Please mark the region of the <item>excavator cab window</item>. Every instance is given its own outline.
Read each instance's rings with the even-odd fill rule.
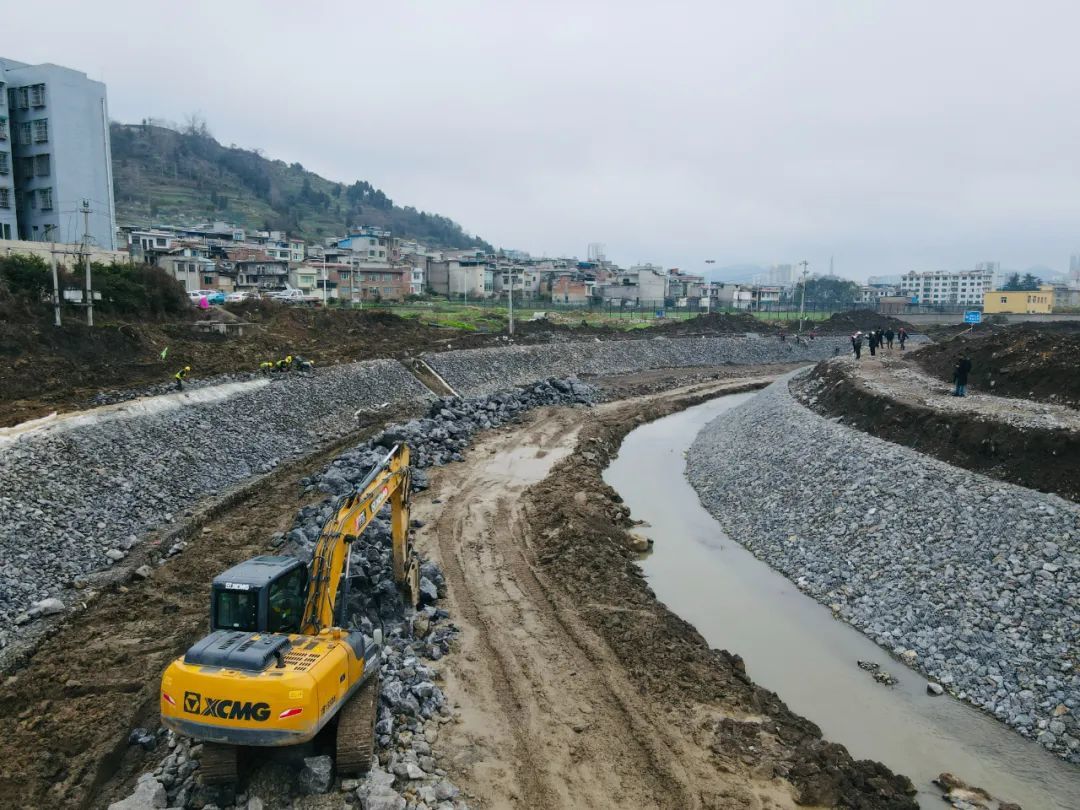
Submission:
[[[308,572],[306,567],[297,567],[269,584],[268,611],[268,632],[294,633],[299,632],[307,595],[308,583]]]
[[[256,631],[258,627],[258,591],[252,590],[243,591],[233,590],[216,590],[215,596],[213,625],[217,629],[225,629],[243,631]]]

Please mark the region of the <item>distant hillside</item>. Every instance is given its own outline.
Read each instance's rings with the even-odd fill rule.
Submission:
[[[433,247],[492,249],[488,243],[467,233],[449,218],[395,205],[385,193],[362,180],[349,185],[333,182],[304,169],[299,163],[290,164],[264,157],[256,151],[222,146],[202,127],[188,127],[186,133],[155,124],[128,125],[113,123],[111,133],[116,204],[118,224],[192,224],[203,221],[224,220],[252,229],[278,229],[311,240],[345,233],[347,227],[361,224],[384,227],[399,236],[414,238]]]

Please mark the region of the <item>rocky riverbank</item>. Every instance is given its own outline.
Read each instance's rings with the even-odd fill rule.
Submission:
[[[780,341],[776,335],[748,335],[619,341],[579,341],[548,345],[510,346],[505,348],[448,351],[424,356],[425,361],[460,394],[467,395],[490,392],[552,375],[599,375],[620,374],[660,368],[812,362],[850,351],[850,343],[846,337],[822,337],[800,344],[791,339]]]
[[[986,711],[1070,762],[1080,763],[1080,676],[1076,656],[1080,641],[1080,507],[1059,498],[986,478],[862,433],[815,414],[794,400],[784,380],[705,427],[688,454],[688,476],[705,505],[728,533],[846,621],[962,699]]]

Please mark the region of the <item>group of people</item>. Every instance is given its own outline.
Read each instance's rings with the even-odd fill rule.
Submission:
[[[891,327],[887,329],[880,328],[865,333],[858,331],[851,336],[851,340],[854,357],[860,359],[864,338],[868,345],[871,356],[876,356],[877,350],[886,348],[891,352],[895,341],[899,342],[900,349],[904,350],[908,335],[905,328],[901,327],[895,332]]]
[[[260,373],[267,374],[274,372],[288,372],[294,369],[301,371],[308,371],[314,367],[314,362],[306,359],[299,355],[289,355],[277,361],[265,361],[260,363],[259,368]],[[185,365],[174,374],[175,388],[179,391],[183,389],[184,382],[191,369],[190,365]]]
[[[307,371],[314,367],[314,362],[306,359],[299,355],[289,355],[284,358],[277,361],[265,361],[261,363],[259,369],[261,374],[267,374],[275,372],[285,373],[296,369],[302,371]]]
[[[801,332],[796,332],[794,336],[795,342],[800,345],[804,345],[806,340],[813,341],[816,336],[816,329],[814,330],[810,330],[805,336],[805,338]],[[782,328],[779,333],[779,338],[781,342],[786,342],[787,338],[787,332]]]

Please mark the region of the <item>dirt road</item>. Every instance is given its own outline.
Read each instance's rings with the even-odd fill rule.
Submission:
[[[776,760],[759,756],[771,745],[757,736],[766,719],[742,698],[680,704],[646,687],[642,671],[653,668],[646,659],[629,666],[595,628],[610,613],[641,628],[662,628],[670,616],[654,599],[632,607],[607,597],[606,583],[582,600],[573,598],[538,558],[538,525],[531,507],[533,486],[572,462],[584,427],[628,414],[626,403],[612,403],[593,410],[545,409],[529,417],[527,426],[489,434],[470,452],[465,463],[439,469],[415,512],[429,522],[421,534],[421,545],[441,563],[448,578],[448,610],[462,630],[460,649],[445,666],[446,692],[456,701],[460,722],[443,730],[436,749],[446,755],[455,779],[484,808],[562,808],[657,807],[684,808],[794,808],[801,789],[777,775]],[[722,391],[726,384],[713,382],[636,400],[634,404],[673,408],[674,401]],[[607,498],[583,491],[562,493],[580,506],[593,499],[608,510]],[[723,755],[716,756],[717,729],[729,736]],[[620,564],[605,571],[616,580],[629,578]],[[698,634],[684,625],[674,645]],[[749,731],[740,744],[735,738],[745,723]],[[729,675],[734,659],[726,658]]]

